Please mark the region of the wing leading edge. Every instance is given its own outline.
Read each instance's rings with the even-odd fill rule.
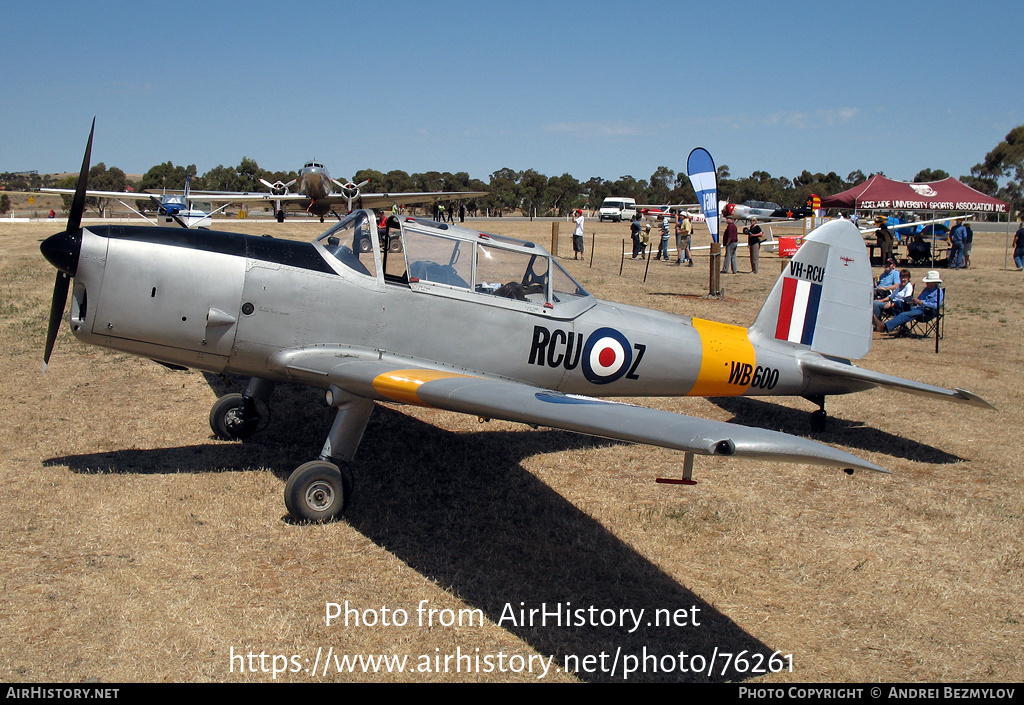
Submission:
[[[411,366],[408,360],[382,358],[367,359],[350,350],[341,351],[320,348],[312,350],[286,351],[274,357],[273,363],[296,380],[320,386],[329,384],[358,397],[412,404],[485,417],[554,428],[612,439],[647,444],[704,455],[718,455],[888,472],[879,466],[832,447],[784,433],[699,418],[634,405],[556,392],[507,379],[480,376],[472,373]]]

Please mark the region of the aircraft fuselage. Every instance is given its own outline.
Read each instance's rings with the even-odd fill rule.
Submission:
[[[329,205],[317,203],[333,193],[333,183],[325,167],[317,162],[309,162],[301,169],[298,177],[299,191],[311,200],[307,210],[315,215],[324,215],[330,211]]]
[[[745,328],[598,300],[591,296],[562,297],[560,302],[520,301],[422,280],[393,281],[383,277],[382,252],[362,253],[371,271],[364,273],[342,263],[324,245],[235,234],[133,226],[104,226],[84,229],[73,292],[71,323],[74,334],[83,341],[178,365],[282,381],[293,380],[326,388],[329,382],[321,373],[305,374],[297,361],[308,355],[402,358],[413,364],[513,379],[548,389],[595,396],[649,396],[837,393],[850,390],[812,384],[789,347],[776,341],[758,340]]]

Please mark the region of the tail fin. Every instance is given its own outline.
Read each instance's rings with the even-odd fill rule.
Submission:
[[[870,350],[872,340],[871,309],[872,275],[868,255],[861,233],[847,220],[838,220],[827,223],[809,234],[776,283],[750,330],[751,338],[785,341],[824,354],[858,359]]]

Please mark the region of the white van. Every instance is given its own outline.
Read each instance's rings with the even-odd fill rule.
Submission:
[[[599,211],[599,219],[601,222],[608,220],[615,222],[619,222],[623,220],[631,220],[636,214],[636,203],[634,198],[624,197],[607,197],[603,202]]]

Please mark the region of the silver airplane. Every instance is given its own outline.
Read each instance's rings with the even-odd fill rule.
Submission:
[[[388,208],[395,204],[410,204],[444,200],[454,200],[486,195],[486,192],[414,192],[392,193],[362,193],[361,189],[368,184],[368,179],[358,184],[351,182],[342,183],[331,178],[324,165],[314,160],[306,163],[300,171],[298,178],[286,183],[281,182],[271,183],[261,178],[261,182],[269,188],[269,193],[203,191],[193,193],[194,197],[216,200],[229,199],[233,202],[263,202],[272,201],[275,205],[275,216],[280,223],[284,221],[286,208],[299,209],[320,217],[322,223],[327,214],[334,214],[339,204],[345,204],[346,212],[351,212],[354,207],[371,209]],[[292,194],[289,189],[298,182],[298,191]]]
[[[751,328],[746,328],[598,300],[574,280],[550,253],[534,243],[411,217],[390,217],[381,231],[369,210],[354,211],[311,242],[146,226],[81,226],[92,133],[66,229],[41,243],[42,253],[57,269],[42,369],[48,364],[71,288],[70,327],[79,340],[179,366],[250,376],[245,392],[222,395],[211,408],[210,426],[219,438],[238,439],[253,435],[259,424],[258,402],[266,402],[276,382],[300,382],[320,389],[337,414],[319,457],[296,467],[285,485],[285,505],[296,520],[327,521],[342,515],[352,490],[352,463],[375,402],[400,402],[675,449],[685,452],[682,482],[691,484],[694,454],[803,463],[886,472],[883,468],[841,450],[789,434],[692,417],[595,397],[797,395],[818,402],[823,417],[825,396],[882,387],[990,408],[975,394],[910,381],[856,367],[848,360],[864,355],[871,346],[871,272],[861,235],[848,221],[831,222],[811,234],[780,277]],[[403,252],[361,243],[386,243],[392,229],[402,232]]]

